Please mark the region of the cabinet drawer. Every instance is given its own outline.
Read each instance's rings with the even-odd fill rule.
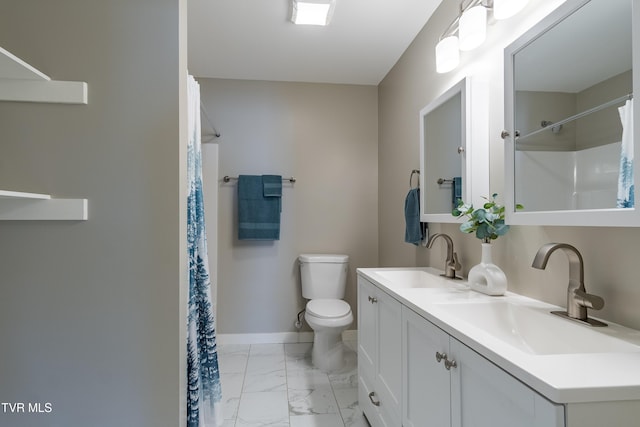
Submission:
[[[373,402],[377,402],[379,398],[372,389],[372,380],[359,371],[358,386],[358,396],[359,400],[358,405],[365,415],[371,426],[372,427],[393,427],[386,424],[380,413],[380,406],[376,406]]]

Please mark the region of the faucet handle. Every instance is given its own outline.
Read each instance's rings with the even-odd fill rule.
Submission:
[[[462,267],[458,259],[457,252],[454,252],[453,255],[453,266],[454,270],[460,270]]]
[[[601,310],[604,306],[604,301],[601,297],[591,294],[589,294],[584,291],[580,289],[575,289],[574,293],[577,303],[585,307],[596,310]]]

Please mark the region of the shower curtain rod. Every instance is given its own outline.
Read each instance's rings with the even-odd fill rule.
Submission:
[[[200,101],[200,105],[202,114],[204,115],[206,120],[209,124],[214,132],[213,136],[218,139],[221,135],[217,130],[214,125],[213,122],[209,116],[205,107],[202,101]]]
[[[515,135],[517,140],[523,139],[553,128],[559,126],[599,111],[617,104],[623,101],[633,99],[633,93],[628,94],[604,103],[592,108],[572,116],[560,121],[551,123],[544,127],[531,132],[523,136]]]

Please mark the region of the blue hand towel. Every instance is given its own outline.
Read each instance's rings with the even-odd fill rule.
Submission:
[[[405,214],[406,229],[405,234],[405,242],[413,244],[417,246],[424,238],[423,229],[420,222],[420,192],[419,188],[414,188],[409,191],[406,197],[404,210]]]
[[[456,208],[458,205],[458,201],[462,199],[462,178],[460,177],[453,177],[452,196],[452,200],[453,208]]]
[[[264,197],[265,192],[264,177],[258,176],[240,175],[238,179],[238,240],[279,240],[280,234],[280,219],[281,197],[274,196]]]

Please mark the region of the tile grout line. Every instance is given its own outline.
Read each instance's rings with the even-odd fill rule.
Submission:
[[[346,426],[346,423],[342,414],[342,411],[336,395],[333,381],[332,381],[330,376],[328,375],[330,387],[332,392],[337,406],[338,414],[340,417],[342,421],[342,427]]]
[[[286,347],[284,343],[283,346],[284,367],[285,371],[285,384],[287,400],[287,416],[289,424],[290,427],[291,425],[291,416],[289,389],[289,380],[287,366]]]
[[[244,393],[244,388],[246,380],[246,378],[248,370],[248,366],[249,358],[251,354],[251,347],[252,345],[250,343],[247,353],[247,357],[244,366],[241,385],[240,394],[238,405],[234,419],[233,423],[235,427],[237,424],[240,406],[241,401],[242,403],[242,398],[245,392]]]
[[[238,419],[239,417],[240,403],[242,402],[242,398],[245,393],[244,389],[246,380],[247,380],[248,367],[249,359],[251,355],[251,350],[252,344],[250,344],[247,352],[247,356],[243,371],[242,382],[240,394],[240,398],[234,421],[234,427],[237,426]]]

